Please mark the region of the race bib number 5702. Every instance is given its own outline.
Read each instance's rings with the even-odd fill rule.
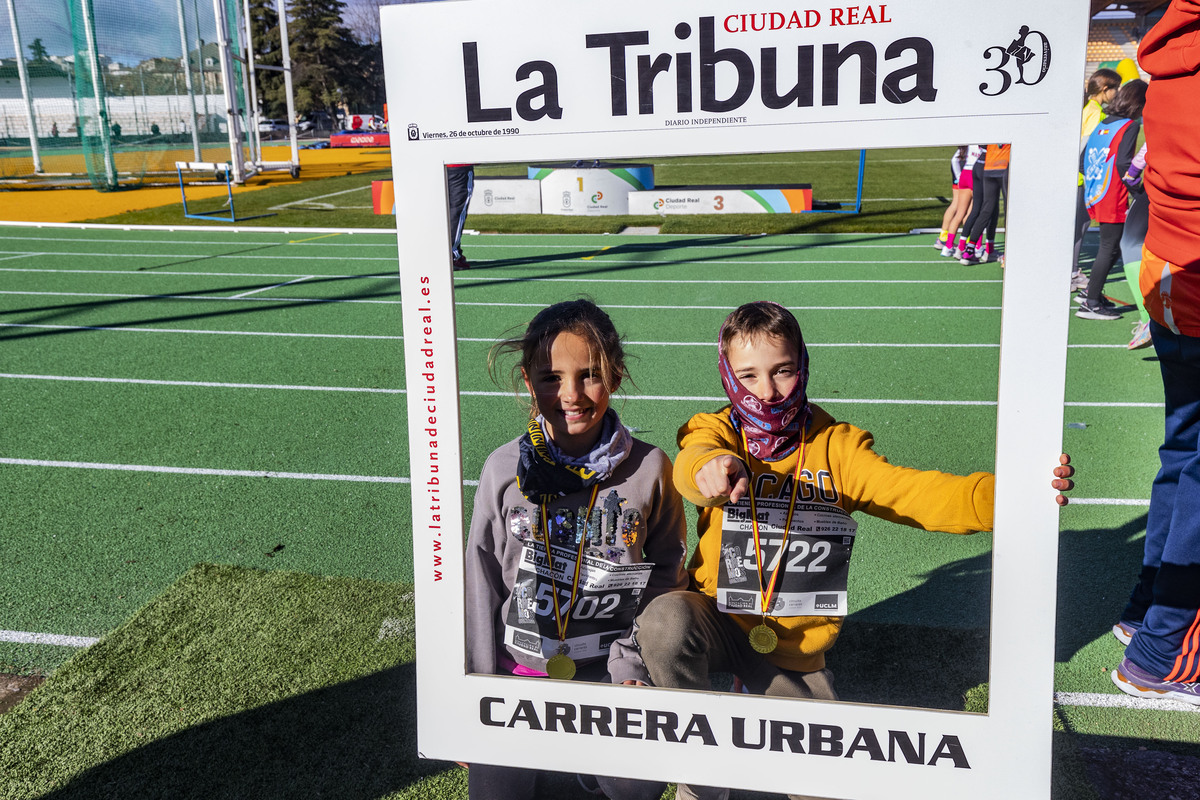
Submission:
[[[725,506],[722,524],[722,543],[717,594],[718,606],[727,613],[763,614],[761,587],[767,586],[772,575],[778,570],[771,605],[764,613],[777,617],[814,616],[843,616],[848,613],[847,586],[849,564],[858,524],[840,507],[826,504],[797,502],[789,530],[785,532],[789,507],[788,499],[756,500],[759,548],[765,569],[761,585],[755,546],[755,532],[748,498]]]
[[[573,597],[571,587],[575,573],[576,554],[572,548],[551,545],[549,559],[542,542],[530,539],[524,543],[506,620],[505,644],[534,656],[547,658],[559,651],[558,622],[566,625],[565,651],[577,662],[607,656],[611,644],[631,627],[654,565],[650,563],[619,564],[586,555],[579,571],[579,585]]]

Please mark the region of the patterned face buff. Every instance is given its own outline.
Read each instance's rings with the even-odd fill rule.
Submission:
[[[517,475],[519,491],[530,501],[538,503],[549,503],[559,498],[597,484],[604,476],[591,469],[558,463],[549,449],[544,431],[538,420],[534,419],[529,422],[526,434],[519,441],[519,458]]]
[[[802,337],[799,343],[798,381],[789,395],[776,402],[764,402],[746,389],[736,377],[721,346],[725,328],[724,324],[718,337],[719,371],[724,389],[732,405],[731,417],[735,430],[744,433],[749,453],[761,461],[777,461],[790,455],[798,446],[811,414],[806,393],[809,371],[809,358]]]

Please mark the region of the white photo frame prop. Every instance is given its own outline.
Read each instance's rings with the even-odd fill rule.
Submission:
[[[1069,263],[1087,13],[1087,2],[894,0],[879,5],[788,7],[766,12],[727,0],[581,3],[483,0],[387,6],[382,11],[384,57],[391,123],[409,415],[418,650],[418,742],[421,757],[522,766],[844,798],[1049,798],[1058,514],[1049,483],[1061,444]],[[1000,361],[989,712],[978,714],[465,674],[463,568],[464,509],[452,273],[449,262],[444,165],[459,163],[572,161],[583,158],[636,159],[678,155],[956,145],[967,141],[1012,143]],[[754,745],[762,719],[803,731],[802,751]],[[546,706],[609,723],[548,730],[519,719],[544,719]],[[677,742],[646,721],[678,718]],[[906,735],[924,756],[912,760],[894,743]],[[750,743],[734,741],[738,719],[751,732]]]

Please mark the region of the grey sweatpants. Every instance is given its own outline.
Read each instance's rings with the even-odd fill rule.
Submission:
[[[653,684],[660,687],[709,690],[711,686],[709,673],[727,672],[738,676],[751,693],[770,696],[836,700],[832,673],[827,669],[809,673],[796,672],[776,667],[751,647],[745,631],[717,607],[716,600],[695,590],[672,592],[655,597],[636,619],[636,639]],[[679,784],[676,800],[724,800],[729,795],[729,788],[693,786]]]

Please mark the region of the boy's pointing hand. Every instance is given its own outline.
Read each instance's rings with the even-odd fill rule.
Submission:
[[[696,485],[701,494],[707,498],[728,497],[729,502],[736,503],[746,494],[749,488],[749,477],[745,466],[741,460],[731,455],[723,455],[708,461],[696,473]]]

